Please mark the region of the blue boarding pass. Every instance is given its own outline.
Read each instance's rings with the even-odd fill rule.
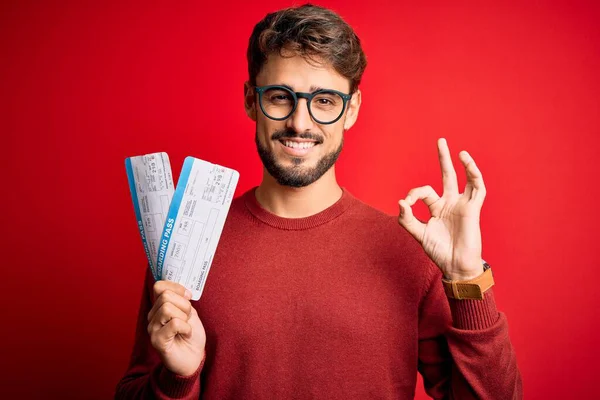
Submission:
[[[167,216],[158,250],[156,277],[180,283],[192,292],[192,300],[198,300],[201,296],[234,194],[239,178],[239,173],[232,169],[191,157],[186,157],[181,173]]]
[[[138,226],[149,265],[155,278],[160,279],[157,273],[157,260],[158,250],[166,218],[174,191],[174,187],[172,173],[168,155],[163,152],[131,157],[125,159],[126,171]]]

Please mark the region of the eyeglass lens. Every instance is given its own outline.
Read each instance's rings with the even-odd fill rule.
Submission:
[[[340,95],[334,92],[323,91],[317,94],[312,98],[308,107],[312,116],[317,122],[326,123],[336,120],[340,116],[343,111],[344,101]],[[276,119],[285,119],[293,112],[295,104],[295,98],[291,91],[283,88],[271,88],[264,91],[262,95],[262,104],[264,112],[268,117]]]

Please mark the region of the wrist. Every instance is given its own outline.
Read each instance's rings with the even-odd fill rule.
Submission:
[[[449,281],[469,281],[474,279],[482,275],[484,272],[483,268],[480,269],[473,272],[466,272],[458,273],[444,274],[444,279],[448,280]]]
[[[198,373],[202,368],[206,358],[206,353],[204,348],[200,354],[200,361],[198,364],[194,363],[181,366],[175,366],[171,364],[165,363],[165,368],[173,374],[182,378],[188,378],[198,374]]]
[[[487,264],[482,260],[473,266],[466,267],[462,268],[457,268],[457,270],[449,272],[444,272],[444,279],[451,281],[467,281],[472,280],[482,275],[486,271],[485,265]]]
[[[481,300],[485,297],[482,295],[494,285],[493,275],[489,265],[484,260],[482,270],[483,272],[471,279],[464,280],[462,279],[454,279],[450,280],[445,278],[442,281],[446,295],[450,298],[459,299],[477,299]],[[457,275],[453,275],[454,278]]]

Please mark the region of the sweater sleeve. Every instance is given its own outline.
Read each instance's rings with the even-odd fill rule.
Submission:
[[[125,374],[118,384],[116,390],[115,399],[158,399],[162,400],[177,399],[198,399],[200,394],[200,372],[204,363],[204,359],[197,370],[192,376],[181,376],[171,372],[163,366],[158,354],[152,346],[150,341],[150,337],[147,331],[147,316],[152,306],[151,296],[154,280],[148,268],[137,320],[134,345],[129,366]]]
[[[428,266],[430,271],[426,292],[421,304],[419,316],[419,363],[418,368],[423,377],[426,393],[434,399],[522,399],[523,395],[521,376],[517,365],[515,353],[509,338],[507,321],[505,315],[497,310],[492,288],[486,292],[483,300],[462,300],[448,299],[443,289],[441,271],[432,263]]]

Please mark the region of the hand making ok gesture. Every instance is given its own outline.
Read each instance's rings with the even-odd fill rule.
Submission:
[[[399,222],[422,246],[428,256],[442,271],[447,280],[467,280],[483,274],[481,233],[480,228],[480,213],[486,193],[482,175],[471,156],[465,151],[459,152],[459,157],[466,171],[467,183],[463,193],[459,193],[457,179],[446,140],[442,138],[437,142],[443,181],[443,194],[441,198],[430,185],[411,189],[405,199],[399,201],[400,209]],[[432,215],[425,225],[414,216],[411,207],[419,200],[423,200]]]

